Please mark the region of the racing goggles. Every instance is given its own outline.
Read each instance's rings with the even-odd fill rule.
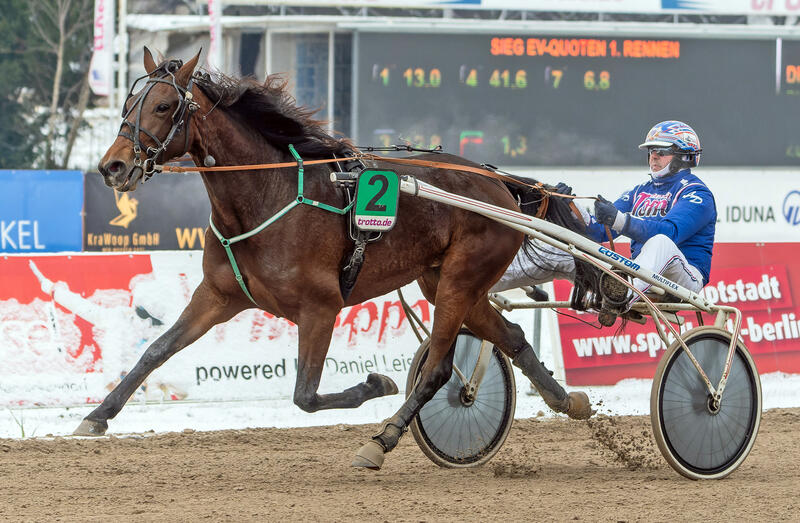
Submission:
[[[670,147],[649,147],[648,150],[648,156],[655,155],[661,157],[674,155],[675,151]]]

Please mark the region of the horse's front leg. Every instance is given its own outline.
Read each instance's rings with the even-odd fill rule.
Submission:
[[[434,324],[427,358],[421,369],[419,379],[404,403],[394,416],[384,420],[378,433],[367,443],[358,450],[352,463],[353,467],[361,467],[377,470],[381,468],[384,460],[384,454],[394,449],[410,423],[421,409],[451,377],[454,353],[454,341],[464,315],[464,303],[470,303],[466,300],[455,299],[447,302],[438,301],[434,314]]]
[[[391,378],[377,373],[369,374],[366,381],[338,393],[322,394],[317,393],[332,334],[338,308],[330,307],[325,310],[314,309],[303,313],[298,323],[298,335],[299,341],[297,378],[294,394],[294,403],[307,413],[325,409],[344,408],[354,408],[360,406],[365,400],[398,393],[398,388]]]
[[[95,436],[104,434],[108,427],[107,420],[115,417],[135,391],[153,371],[164,363],[173,355],[195,341],[215,325],[228,320],[242,309],[231,305],[228,301],[213,291],[203,282],[195,291],[190,302],[174,325],[148,347],[134,367],[106,397],[100,405],[84,418],[73,434]]]

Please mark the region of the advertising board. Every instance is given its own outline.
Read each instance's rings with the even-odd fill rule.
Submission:
[[[98,173],[86,173],[86,214],[84,234],[84,251],[119,252],[162,250],[198,250],[203,249],[210,211],[210,204],[201,178],[195,174],[179,175],[158,175],[147,183],[140,185],[135,192],[117,192],[106,186]]]
[[[0,256],[0,384],[0,406],[67,405],[99,402],[134,365],[149,345],[175,322],[202,277],[200,252],[122,254],[80,254],[68,256]],[[151,374],[142,388],[135,393],[133,401],[192,401],[244,399],[291,399],[296,379],[297,327],[292,323],[253,308],[214,328]],[[337,318],[322,377],[321,392],[341,391],[365,380],[370,371],[391,376],[402,390],[411,360],[419,344],[395,293],[343,309]],[[433,309],[414,284],[404,289],[406,299],[425,324],[430,328]]]
[[[800,289],[800,244],[719,243],[715,245],[710,282],[702,292],[709,301],[737,307],[743,312],[741,337],[753,356],[760,373],[776,372],[800,373]],[[627,378],[651,378],[666,346],[659,337],[651,320],[645,326],[629,322],[623,332],[619,330],[619,323],[611,327],[598,327],[594,314],[565,311],[559,318],[559,332],[567,383],[571,385],[610,385]],[[568,299],[571,285],[563,281],[557,281],[555,289],[557,299]],[[685,318],[684,330],[699,326],[697,314],[692,312],[680,314]],[[714,316],[702,314],[704,325],[713,324]],[[628,254],[629,250],[620,248],[620,252]]]
[[[81,251],[81,238],[83,199],[83,174],[79,171],[0,170],[0,252],[7,253],[77,251]]]

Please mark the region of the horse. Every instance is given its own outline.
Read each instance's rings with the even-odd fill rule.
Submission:
[[[293,401],[302,411],[357,407],[367,400],[399,392],[391,378],[372,372],[365,381],[338,393],[317,393],[337,313],[343,308],[393,291],[416,280],[425,298],[435,305],[429,353],[416,386],[396,413],[384,422],[379,432],[358,451],[353,466],[379,469],[386,453],[393,449],[418,411],[451,376],[455,337],[463,324],[477,336],[493,343],[528,376],[552,409],[582,420],[593,414],[587,395],[581,392],[566,393],[537,358],[519,326],[509,322],[488,302],[487,291],[501,276],[526,239],[522,233],[480,215],[402,193],[396,226],[366,248],[361,269],[350,293],[342,292],[340,273],[353,247],[346,216],[311,205],[296,205],[269,226],[233,245],[226,240],[252,231],[297,198],[299,173],[293,151],[303,160],[350,157],[356,149],[349,139],[333,137],[314,116],[315,111],[297,105],[281,75],[269,75],[263,84],[254,79],[194,73],[200,53],[186,63],[169,59],[156,64],[148,48],[144,49],[145,87],[128,95],[119,134],[97,166],[107,185],[121,192],[134,190],[139,182],[157,173],[156,165],[189,154],[197,165],[237,166],[289,162],[286,168],[201,172],[212,210],[202,260],[203,278],[176,323],[148,347],[136,365],[90,414],[83,419],[75,434],[102,435],[134,391],[151,372],[212,327],[253,306],[296,323],[298,330],[298,366]],[[365,167],[397,170],[450,192],[518,211],[518,201],[527,200],[526,212],[533,213],[546,195],[540,187],[521,186],[467,171],[481,166],[458,156],[431,152],[412,156],[419,161],[445,162],[455,168],[445,169],[364,159]],[[332,163],[305,166],[303,197],[337,208],[347,203],[343,191],[330,182]],[[551,198],[544,218],[577,230],[583,227],[561,198]]]

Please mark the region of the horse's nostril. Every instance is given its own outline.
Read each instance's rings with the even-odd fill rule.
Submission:
[[[115,161],[111,163],[106,167],[109,173],[113,174],[117,174],[122,171],[124,170],[125,166],[124,162],[120,161]]]

